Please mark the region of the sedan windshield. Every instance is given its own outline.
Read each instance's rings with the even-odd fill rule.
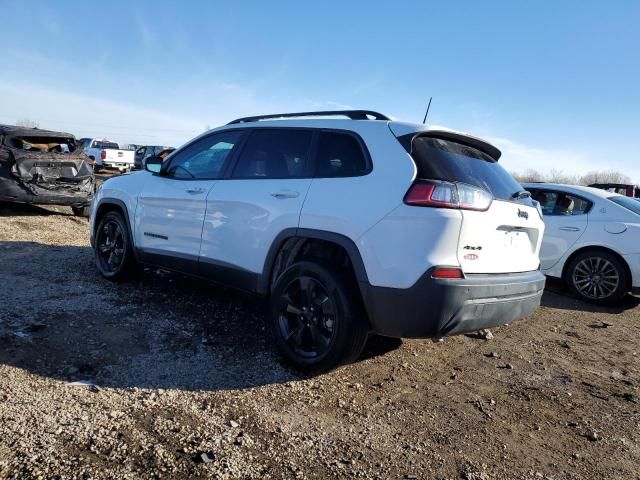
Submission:
[[[640,215],[640,202],[633,198],[622,196],[611,196],[613,197],[608,197],[608,201],[609,200],[639,215]]]

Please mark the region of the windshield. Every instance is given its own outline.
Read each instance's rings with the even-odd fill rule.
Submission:
[[[507,171],[490,156],[475,148],[447,140],[424,136],[419,136],[413,140],[412,156],[418,169],[418,178],[464,183],[476,186],[489,192],[497,199],[512,201],[532,206],[532,199],[527,195],[523,195],[518,198],[518,193],[524,191],[523,187],[514,180]]]
[[[637,201],[636,199],[624,196],[611,196],[613,197],[608,197],[608,201],[609,200],[639,215],[640,215],[640,201]]]

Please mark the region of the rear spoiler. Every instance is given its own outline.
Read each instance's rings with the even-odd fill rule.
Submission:
[[[436,138],[444,140],[448,140],[477,149],[488,155],[497,162],[501,156],[501,152],[498,148],[487,142],[479,138],[465,134],[455,132],[446,130],[426,130],[404,135],[397,137],[400,142],[410,155],[412,152],[413,141],[418,137],[427,137]]]

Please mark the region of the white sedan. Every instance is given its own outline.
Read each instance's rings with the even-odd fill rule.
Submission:
[[[640,203],[634,199],[595,188],[545,183],[527,183],[522,185],[540,203],[546,227],[540,254],[541,268],[546,275],[563,279],[569,289],[581,298],[594,303],[609,304],[616,302],[629,292],[640,293]]]

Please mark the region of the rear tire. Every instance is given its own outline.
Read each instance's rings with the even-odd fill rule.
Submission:
[[[121,213],[114,211],[110,211],[102,217],[96,230],[94,251],[96,263],[101,275],[105,278],[112,281],[122,281],[130,278],[135,270],[136,263],[133,252],[133,247],[127,223]]]
[[[362,352],[367,339],[369,328],[361,303],[359,293],[348,274],[335,268],[322,266],[312,261],[302,261],[291,266],[277,279],[271,295],[269,320],[272,337],[279,353],[296,368],[305,373],[321,373],[332,369],[340,365],[355,361]]]
[[[90,213],[90,206],[86,206],[82,207],[71,207],[72,210],[75,216],[85,217],[89,217]]]
[[[565,271],[564,280],[569,290],[581,299],[594,304],[609,305],[617,303],[629,290],[629,280],[625,266],[617,257],[605,251],[595,250],[590,250],[581,253],[572,259]]]

